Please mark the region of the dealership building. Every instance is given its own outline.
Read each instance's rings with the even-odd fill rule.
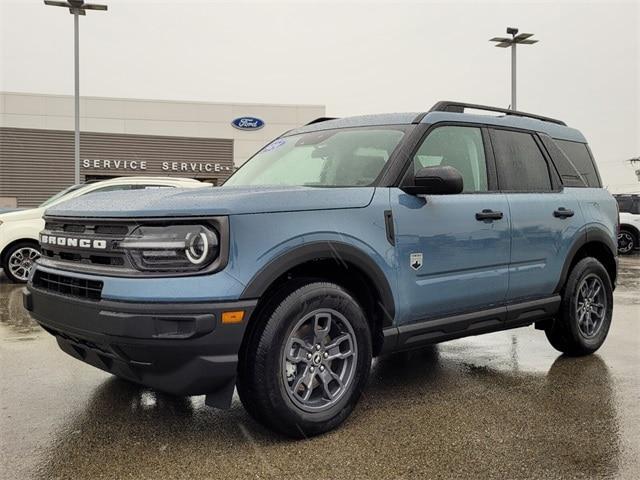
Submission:
[[[241,164],[269,141],[288,130],[325,115],[325,107],[320,105],[298,105],[214,103],[91,97],[82,97],[80,101],[80,168],[81,182],[136,175],[189,177],[219,185]],[[71,185],[74,179],[74,98],[69,96],[0,92],[0,207],[35,207],[57,192]]]

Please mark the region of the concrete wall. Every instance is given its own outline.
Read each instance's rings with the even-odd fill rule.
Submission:
[[[234,161],[237,167],[269,141],[287,130],[302,125],[315,118],[325,116],[325,107],[320,105],[298,105],[214,103],[87,97],[82,97],[80,105],[81,119],[81,131],[93,132],[214,138],[234,140]],[[74,130],[74,104],[72,96],[0,92],[0,127],[36,129]],[[255,131],[244,131],[233,128],[230,121],[240,116],[255,116],[265,121],[265,127]]]

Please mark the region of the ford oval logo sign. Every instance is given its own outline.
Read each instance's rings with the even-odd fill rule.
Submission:
[[[259,118],[251,117],[240,117],[235,119],[231,122],[234,127],[241,130],[257,130],[265,126],[265,122]]]

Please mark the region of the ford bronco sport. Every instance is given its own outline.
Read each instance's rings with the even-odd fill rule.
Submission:
[[[46,212],[46,226],[40,237],[42,253],[23,296],[26,308],[67,354],[124,379],[176,395],[205,395],[208,406],[228,407],[235,387],[248,413],[271,428],[292,436],[308,436],[334,429],[350,414],[367,382],[372,357],[462,337],[531,325],[544,331],[552,346],[568,355],[587,355],[601,347],[610,327],[617,268],[616,235],[618,217],[615,199],[602,187],[584,136],[561,121],[520,112],[442,101],[425,113],[388,114],[339,119],[320,119],[277,138],[245,163],[222,187],[207,190],[153,191],[101,194],[60,204]],[[470,114],[467,109],[496,111],[502,115]]]

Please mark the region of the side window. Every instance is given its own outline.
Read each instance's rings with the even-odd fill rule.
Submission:
[[[106,187],[98,188],[96,189],[86,193],[86,194],[97,193],[103,193],[107,192],[125,190],[129,190],[131,189],[131,185],[111,185]]]
[[[592,158],[586,144],[582,143],[563,140],[553,139],[559,147],[565,154],[584,178],[589,187],[602,187]]]
[[[162,185],[140,184],[135,184],[130,186],[131,191],[132,190],[140,190],[157,189],[176,188],[170,185]]]
[[[496,129],[491,129],[491,136],[495,156],[500,190],[525,192],[530,191],[552,191],[549,167],[533,136],[528,133]]]
[[[563,185],[567,187],[587,187],[586,179],[579,173],[567,156],[552,139],[552,138],[543,133],[538,133],[539,136],[547,150],[561,178]]]
[[[156,189],[161,188],[175,188],[172,186],[159,185],[143,184],[123,184],[119,185],[111,185],[93,190],[86,194],[95,193],[103,193],[115,191],[136,190]]]
[[[615,196],[618,203],[620,213],[627,213],[638,214],[640,209],[640,199],[630,196]]]
[[[432,166],[452,166],[460,172],[463,178],[463,192],[474,192],[487,191],[487,169],[481,130],[475,127],[453,126],[443,126],[433,130],[424,141],[414,156],[413,161],[413,175],[422,168]]]

